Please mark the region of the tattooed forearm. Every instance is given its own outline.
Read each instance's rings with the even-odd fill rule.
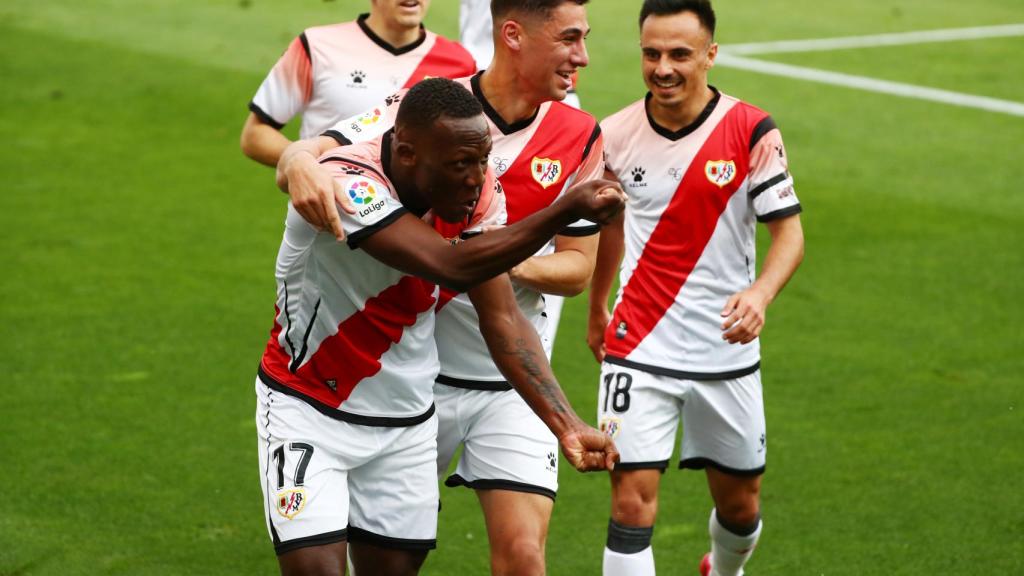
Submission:
[[[511,342],[506,337],[500,337],[497,342],[501,353],[516,358],[518,362],[518,366],[526,376],[525,382],[545,400],[554,413],[564,414],[568,411],[563,401],[564,397],[561,390],[551,374],[541,366],[537,359],[538,353],[529,347],[526,340],[522,338],[518,338]]]

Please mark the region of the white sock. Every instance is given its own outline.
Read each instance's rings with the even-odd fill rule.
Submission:
[[[759,519],[756,530],[751,534],[744,536],[737,535],[728,530],[718,522],[716,510],[712,509],[709,525],[709,531],[711,538],[711,561],[712,567],[711,576],[742,576],[744,565],[752,554],[760,535],[763,524]]]
[[[603,576],[655,576],[655,569],[652,545],[639,552],[632,554],[624,554],[613,551],[606,547],[604,551],[603,566]]]

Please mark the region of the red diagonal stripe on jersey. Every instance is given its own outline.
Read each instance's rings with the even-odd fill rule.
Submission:
[[[404,329],[415,324],[418,315],[430,309],[434,303],[434,283],[405,275],[401,280],[367,301],[363,309],[341,322],[336,333],[322,341],[315,354],[293,374],[287,370],[288,358],[279,345],[276,337],[272,337],[263,360],[264,370],[279,382],[333,408],[340,407],[360,381],[377,373],[381,367],[380,359],[387,350],[401,339]],[[334,380],[334,391],[326,383]],[[281,330],[275,325],[277,333]]]
[[[675,193],[645,245],[605,334],[606,351],[613,357],[626,358],[650,332],[673,304],[678,293],[704,251],[730,198],[746,178],[748,167],[745,158],[731,158],[711,157],[725,149],[747,152],[747,142],[728,143],[729,139],[741,138],[740,131],[727,129],[734,124],[727,117],[738,107],[734,107],[717,125],[695,156]],[[704,173],[706,161],[731,160],[735,162],[736,174],[729,184],[721,188],[710,182]],[[616,338],[617,328],[624,321],[627,329],[625,338]]]
[[[567,178],[577,170],[582,162],[582,154],[594,129],[593,118],[572,108],[553,102],[532,137],[506,171],[499,178],[506,195],[506,208],[510,225],[550,205],[559,196]],[[561,161],[561,177],[555,184],[545,188],[532,175],[532,161],[534,157]]]
[[[435,41],[434,45],[409,77],[403,88],[410,88],[415,84],[426,77],[441,77],[454,79],[469,76],[476,72],[476,65],[468,51],[459,44],[438,36]]]

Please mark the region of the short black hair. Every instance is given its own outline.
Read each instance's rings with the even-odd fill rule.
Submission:
[[[474,117],[483,113],[483,109],[480,103],[467,88],[458,83],[446,78],[437,77],[423,80],[414,85],[403,97],[394,124],[416,128],[430,127],[441,117],[461,119]]]
[[[698,18],[702,26],[710,32],[712,38],[714,37],[716,22],[716,16],[711,4],[710,0],[644,0],[639,17],[639,24],[641,28],[647,17],[653,15],[663,16],[676,14],[689,11],[694,13]]]
[[[552,10],[565,3],[574,3],[578,5],[585,5],[589,0],[492,0],[491,5],[492,18],[494,22],[498,22],[512,12],[519,12],[528,15],[547,17]]]

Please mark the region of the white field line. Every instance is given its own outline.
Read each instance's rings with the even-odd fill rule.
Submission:
[[[780,41],[724,45],[719,49],[724,53],[735,55],[746,55],[822,51],[855,48],[874,47],[993,38],[1024,36],[1024,24],[1009,24],[994,26],[948,29],[847,37]]]
[[[720,52],[715,61],[716,65],[779,76],[846,87],[856,89],[932,101],[958,106],[973,108],[1024,117],[1024,103],[997,99],[865,77],[817,69],[752,59]]]

